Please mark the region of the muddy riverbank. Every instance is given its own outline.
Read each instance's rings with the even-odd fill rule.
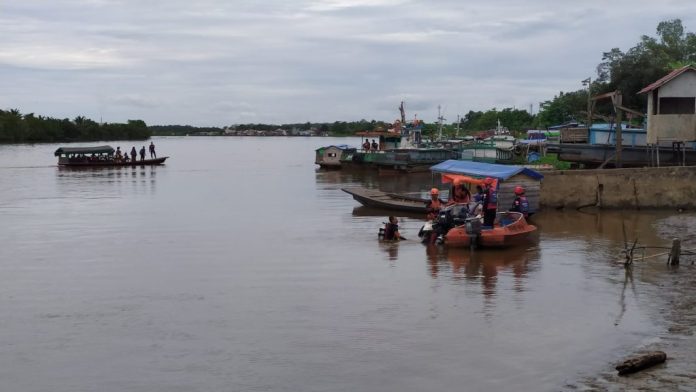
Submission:
[[[636,348],[635,353],[653,350],[661,350],[667,353],[668,359],[666,363],[632,375],[619,377],[613,368],[614,362],[607,365],[607,371],[593,377],[588,377],[576,383],[565,386],[570,390],[615,391],[696,391],[696,294],[696,275],[695,256],[683,256],[679,267],[666,266],[666,255],[641,262],[639,260],[632,269],[627,271],[627,276],[639,273],[647,269],[661,269],[666,271],[654,282],[657,290],[652,294],[657,296],[651,301],[643,301],[656,324],[660,326],[660,332],[656,337],[645,339],[645,344]],[[696,249],[696,214],[682,214],[659,220],[655,224],[656,234],[665,239],[682,238],[682,249]]]

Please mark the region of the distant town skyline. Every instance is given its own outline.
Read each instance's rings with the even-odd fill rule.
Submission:
[[[537,112],[539,103],[561,92],[583,89],[582,80],[596,77],[596,67],[604,52],[616,47],[624,51],[635,45],[642,35],[654,36],[659,21],[681,18],[686,31],[696,31],[696,4],[693,0],[560,2],[551,0],[473,2],[469,1],[377,0],[218,1],[55,0],[51,1],[0,2],[0,69],[3,75],[0,108],[59,118],[87,117],[96,121],[119,122],[140,118],[150,125],[225,126],[244,123],[290,123],[374,120],[391,121],[399,117],[398,106],[403,99],[407,117],[436,122],[439,104],[448,123],[471,110],[512,107]]]

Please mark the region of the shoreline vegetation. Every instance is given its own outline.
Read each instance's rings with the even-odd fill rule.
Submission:
[[[85,117],[79,116],[72,120],[68,119],[57,119],[49,117],[37,116],[33,113],[23,114],[18,109],[0,110],[0,144],[23,143],[85,142],[105,140],[146,140],[152,135],[145,122],[141,120],[130,120],[126,123],[98,123]]]
[[[587,79],[582,82],[586,87],[570,92],[561,92],[552,99],[540,103],[537,113],[516,108],[492,109],[485,111],[470,111],[461,117],[458,122],[443,124],[443,136],[448,137],[472,135],[483,130],[496,128],[498,121],[518,137],[523,137],[525,131],[531,129],[545,129],[550,126],[572,122],[584,122],[587,118],[588,94],[593,96],[619,90],[623,93],[623,105],[640,112],[645,112],[647,97],[636,93],[642,88],[659,79],[674,69],[687,65],[696,65],[696,34],[685,31],[680,19],[661,21],[656,28],[656,37],[643,35],[635,46],[624,52],[617,47],[602,53],[602,59],[596,68],[596,77]],[[141,120],[130,120],[125,124],[98,123],[81,116],[73,120],[48,118],[31,113],[22,115],[17,108],[5,111],[0,110],[0,143],[29,143],[140,139],[148,139],[151,135],[162,136],[218,136],[353,136],[356,132],[385,130],[391,127],[391,122],[371,120],[323,122],[286,124],[239,124],[227,127],[197,127],[185,125],[164,125],[148,126]],[[606,121],[613,121],[612,109],[608,102],[597,104],[595,113]],[[425,123],[423,129],[424,138],[433,138],[438,131],[438,123]]]

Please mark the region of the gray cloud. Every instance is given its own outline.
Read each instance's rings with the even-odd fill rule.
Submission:
[[[469,110],[511,106],[527,108],[560,92],[581,88],[580,81],[593,73],[603,51],[616,47],[628,49],[644,34],[652,35],[659,20],[680,17],[689,31],[696,31],[696,7],[691,0],[658,2],[630,0],[570,2],[544,0],[479,2],[452,0],[297,0],[171,1],[99,0],[24,1],[3,3],[0,13],[0,68],[4,79],[0,107],[60,117],[83,115],[111,122],[140,118],[151,124],[226,125],[241,122],[293,122],[371,119],[394,120],[400,100],[405,100],[408,113],[432,122],[437,115],[437,105],[442,105],[450,121]]]

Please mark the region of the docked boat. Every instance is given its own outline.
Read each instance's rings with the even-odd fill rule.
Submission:
[[[426,200],[420,198],[383,192],[375,189],[369,189],[361,187],[352,187],[350,188],[342,188],[343,191],[353,196],[354,199],[364,205],[370,207],[390,210],[394,210],[410,212],[416,212],[425,214],[426,210]]]
[[[318,148],[315,152],[315,163],[324,169],[340,169],[342,165],[342,162],[346,160],[348,156],[352,156],[352,154],[356,152],[357,148],[343,144],[341,145],[332,145]]]
[[[151,159],[137,160],[135,161],[120,159],[114,155],[115,151],[111,146],[105,145],[106,146],[83,147],[60,147],[54,152],[54,156],[58,156],[58,165],[69,167],[111,167],[130,166],[153,165],[160,165],[164,163],[168,157],[163,157]]]
[[[395,149],[384,152],[383,158],[376,163],[380,174],[401,173],[427,172],[431,166],[447,160],[455,158],[457,154],[451,150],[436,148],[413,148],[409,149]]]

